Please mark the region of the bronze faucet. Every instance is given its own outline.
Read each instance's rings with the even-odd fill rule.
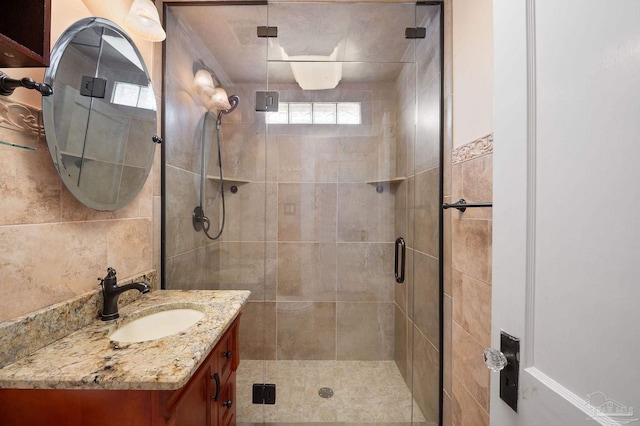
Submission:
[[[126,291],[134,289],[139,291],[142,293],[147,293],[151,291],[151,288],[149,284],[142,282],[137,282],[128,284],[118,287],[117,283],[116,270],[110,267],[107,270],[107,277],[100,279],[103,290],[103,295],[104,303],[101,315],[101,320],[106,321],[113,320],[119,317],[117,301],[120,294]]]

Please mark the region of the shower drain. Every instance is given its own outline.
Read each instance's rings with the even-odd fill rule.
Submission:
[[[332,389],[327,387],[322,387],[318,392],[319,396],[323,398],[331,398],[334,394],[333,390]]]

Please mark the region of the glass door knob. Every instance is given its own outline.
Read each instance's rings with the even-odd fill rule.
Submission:
[[[505,368],[508,363],[507,359],[501,351],[493,349],[486,348],[483,353],[485,363],[488,368],[494,372],[498,372]]]

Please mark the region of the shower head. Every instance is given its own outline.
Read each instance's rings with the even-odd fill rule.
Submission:
[[[239,103],[239,96],[234,94],[228,97],[227,100],[229,107],[225,109],[220,109],[217,116],[217,121],[216,123],[218,127],[218,129],[221,124],[221,118],[222,114],[228,114],[235,110],[237,107]]]
[[[231,106],[227,109],[220,111],[225,114],[226,114],[230,113],[236,109],[239,103],[239,96],[234,94],[228,97],[228,101],[230,105]]]

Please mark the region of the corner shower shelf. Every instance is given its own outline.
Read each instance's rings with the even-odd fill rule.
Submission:
[[[367,181],[364,183],[371,184],[375,184],[375,185],[387,183],[393,184],[397,184],[407,179],[403,176],[398,176],[400,177],[388,178],[383,178],[375,180]]]
[[[239,184],[243,184],[250,183],[252,182],[249,180],[237,178],[229,177],[224,176],[224,181],[226,182]],[[216,175],[207,175],[208,180],[209,179],[216,180],[220,180],[220,176]]]

